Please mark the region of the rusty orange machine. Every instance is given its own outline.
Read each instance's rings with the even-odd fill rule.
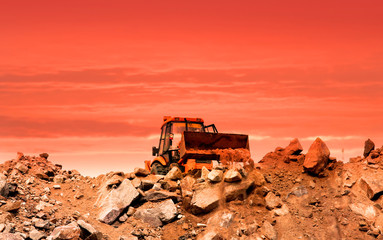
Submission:
[[[218,133],[214,124],[209,125],[205,125],[203,119],[199,118],[189,118],[164,116],[164,121],[162,125],[159,143],[159,147],[153,147],[152,152],[153,156],[157,156],[151,161],[145,161],[145,168],[154,174],[165,175],[170,169],[174,165],[178,167],[184,172],[196,169],[202,169],[203,166],[210,170],[213,168],[213,160],[220,161],[220,156],[211,150],[228,149],[235,149],[240,148],[249,150],[249,144],[248,135],[223,133]]]

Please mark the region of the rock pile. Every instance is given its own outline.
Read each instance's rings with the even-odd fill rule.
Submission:
[[[25,156],[21,153],[17,153],[17,158],[6,162],[0,166],[0,191],[2,199],[0,203],[0,239],[30,239],[34,240],[47,239],[53,240],[64,239],[103,239],[103,234],[83,220],[78,220],[79,216],[75,214],[64,216],[58,214],[59,210],[63,205],[63,203],[52,198],[56,189],[62,189],[58,184],[69,183],[75,183],[83,178],[77,171],[63,171],[61,165],[54,164],[48,161],[48,154],[44,153],[37,157],[33,156]]]
[[[288,163],[292,162],[296,162],[299,164],[303,164],[303,163],[305,156],[300,153],[304,150],[303,149],[298,139],[294,138],[296,139],[291,140],[290,144],[285,148],[279,147],[276,148],[274,152],[271,152],[265,155],[264,158],[259,163],[277,164],[281,162]]]
[[[293,139],[286,148],[279,147],[265,156],[255,169],[244,167],[233,161],[227,166],[218,166],[211,170],[203,168],[200,173],[184,174],[176,166],[166,175],[152,175],[144,169],[137,168],[132,173],[112,172],[93,178],[81,176],[77,171],[66,171],[60,166],[48,161],[49,154],[32,157],[18,154],[17,158],[0,165],[0,239],[40,240],[45,239],[129,240],[148,239],[236,239],[383,239],[383,168],[381,164],[382,152],[379,148],[366,147],[368,154],[365,158],[342,165],[330,156],[330,151],[321,139],[316,139],[306,154],[302,154],[302,147],[298,139]],[[371,146],[371,140],[367,143]]]
[[[303,149],[298,139],[293,139],[290,143],[286,148],[277,147],[274,152],[267,153],[264,157],[260,162],[266,164],[271,165],[274,167],[285,164],[295,163],[299,166],[303,167],[304,171],[310,174],[318,176],[322,176],[325,174],[325,170],[328,169],[333,170],[337,165],[336,158],[330,157],[330,152],[328,148],[324,142],[318,137],[313,143],[309,149],[306,155],[301,153]]]

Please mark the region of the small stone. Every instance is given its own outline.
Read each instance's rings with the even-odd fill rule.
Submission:
[[[208,179],[212,182],[220,182],[222,180],[223,176],[223,172],[221,170],[217,170],[215,169],[211,171],[208,175]]]
[[[135,212],[136,211],[135,208],[130,206],[128,209],[127,214],[128,216],[132,216]]]
[[[128,219],[128,215],[126,214],[124,214],[119,217],[119,221],[123,223],[124,222]]]
[[[275,195],[274,193],[270,192],[266,195],[265,200],[266,204],[266,208],[270,210],[276,208],[278,208],[282,206],[282,202],[280,198]]]
[[[261,232],[265,235],[267,239],[274,240],[276,240],[278,236],[277,237],[277,233],[272,225],[267,221],[265,221],[262,226],[261,228]]]
[[[41,158],[48,159],[49,155],[48,153],[42,153],[39,155]]]
[[[224,181],[227,182],[237,182],[242,180],[242,175],[237,171],[233,169],[229,169],[225,174]]]
[[[65,182],[66,177],[63,175],[58,175],[54,176],[54,180],[53,178],[54,183],[61,184]]]

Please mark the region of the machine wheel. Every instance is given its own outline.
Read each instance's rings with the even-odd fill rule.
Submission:
[[[151,169],[151,173],[157,175],[166,175],[167,173],[167,171],[165,167],[161,164],[157,162],[156,162],[152,164]]]

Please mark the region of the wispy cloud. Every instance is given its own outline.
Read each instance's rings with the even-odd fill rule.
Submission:
[[[359,136],[308,136],[310,137],[305,137],[300,139],[300,140],[305,141],[313,141],[318,137],[325,141],[340,140],[363,140],[367,137]]]

